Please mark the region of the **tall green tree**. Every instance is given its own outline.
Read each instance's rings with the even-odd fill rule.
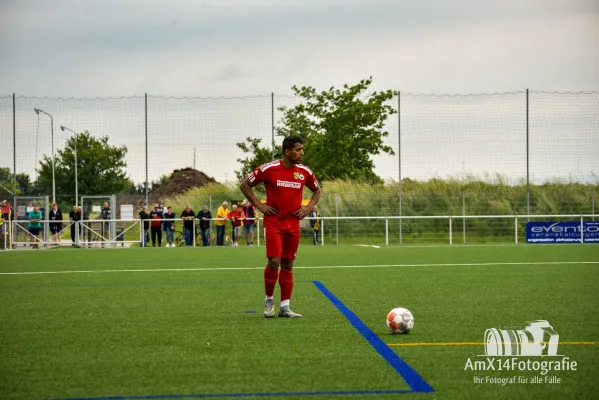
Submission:
[[[24,196],[27,195],[35,195],[41,193],[40,188],[35,185],[35,182],[32,182],[30,176],[26,173],[18,173],[16,176],[16,195]],[[11,168],[1,167],[0,170],[0,194],[7,194],[14,193],[15,189],[13,183],[13,174]]]
[[[115,147],[108,143],[108,136],[98,138],[94,137],[87,131],[78,135],[70,136],[67,140],[64,148],[57,151],[55,162],[56,195],[67,195],[75,197],[75,144],[77,151],[77,178],[79,195],[95,195],[119,193],[127,187],[128,181],[125,170],[126,164],[125,157],[127,153],[127,146]],[[40,162],[37,182],[48,193],[52,193],[52,160],[50,156],[45,156]]]
[[[14,193],[15,189],[13,183],[13,176],[12,172],[10,168],[0,167],[0,195],[5,196],[10,195],[8,194]],[[17,191],[18,193],[18,188]]]
[[[303,100],[293,108],[283,107],[278,108],[283,114],[281,125],[275,129],[278,136],[297,135],[304,140],[305,153],[304,162],[318,173],[319,180],[341,179],[350,179],[377,183],[382,181],[374,172],[374,163],[371,156],[383,153],[393,155],[393,149],[384,143],[384,139],[389,133],[383,129],[388,117],[398,112],[388,103],[398,93],[391,90],[367,94],[372,81],[372,76],[353,86],[345,84],[342,89],[331,88],[320,93],[310,86],[292,87],[294,94]],[[238,178],[243,178],[255,167],[272,159],[272,149],[260,147],[260,139],[248,138],[246,142],[236,144],[248,155],[245,159],[238,159],[243,167],[237,173]]]
[[[251,172],[258,167],[263,164],[273,160],[273,153],[271,148],[266,148],[260,147],[261,142],[261,138],[255,138],[247,137],[246,142],[236,143],[237,147],[244,151],[244,153],[251,155],[243,159],[238,159],[236,160],[242,164],[241,170],[235,171],[238,180],[241,181]],[[281,148],[280,147],[275,150],[274,158],[282,158]]]

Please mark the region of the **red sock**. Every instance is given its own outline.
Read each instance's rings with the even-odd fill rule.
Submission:
[[[265,293],[267,297],[268,296],[272,297],[274,293],[275,288],[278,276],[278,269],[274,270],[266,266],[264,272]]]
[[[281,288],[281,301],[290,300],[294,284],[293,271],[284,269],[281,269],[279,279],[279,284]]]

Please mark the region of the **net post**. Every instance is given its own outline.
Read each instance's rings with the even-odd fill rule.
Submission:
[[[16,97],[14,92],[13,95],[13,131],[13,191],[15,197],[17,194],[16,171]]]
[[[193,247],[196,247],[196,221],[195,217],[192,221],[193,225],[192,231],[193,243]]]
[[[13,247],[13,238],[12,219],[12,215],[14,212],[14,208],[13,210],[9,210],[8,219],[9,223],[8,227],[9,235],[9,242],[10,248],[12,251]]]
[[[45,208],[44,217],[45,221],[44,226],[44,242],[49,242],[50,238],[50,233],[49,218],[49,210],[51,209],[50,205],[49,198],[50,197],[46,196],[45,203]],[[54,199],[53,202],[55,201]]]
[[[449,243],[450,245],[453,244],[452,231],[452,218],[450,215],[449,220]]]
[[[401,159],[401,91],[398,91],[398,102],[397,106],[398,116],[398,180],[399,202],[399,238],[399,244],[402,244],[402,208],[402,182]]]
[[[257,245],[259,248],[260,244],[260,219],[256,214],[256,233]]]
[[[519,217],[515,216],[514,223],[515,240],[515,244],[518,244],[518,218]]]
[[[145,199],[146,207],[149,203],[149,199],[148,186],[149,185],[148,178],[148,97],[146,92],[145,95],[145,101],[144,105],[145,119],[144,126],[145,124]]]
[[[109,229],[110,239],[113,243],[113,247],[117,247],[116,232],[117,224],[118,222],[116,216],[117,218],[117,212],[118,212],[117,208],[116,195],[112,194],[110,198],[110,204],[112,211],[112,217],[113,221],[110,222]],[[122,215],[121,218],[122,220]],[[124,241],[124,236],[123,239]]]
[[[335,194],[335,200],[336,216],[335,220],[336,224],[336,244],[338,247],[339,243],[339,221],[338,216],[339,218],[338,207],[338,201],[339,197],[338,194]]]
[[[385,243],[388,247],[389,243],[389,221],[387,217],[385,219]]]
[[[595,220],[595,198],[596,194],[593,190],[593,192],[591,192],[591,203],[592,219],[593,223]]]
[[[275,160],[275,132],[274,111],[274,92],[271,92],[271,137],[272,143],[271,141],[272,151],[272,160]]]
[[[402,226],[403,219],[402,214],[402,207],[403,197],[402,192],[400,189],[399,196],[399,244],[402,244],[403,239]]]
[[[529,89],[526,89],[526,183],[527,205],[527,217],[531,216],[530,215],[530,179],[529,175],[530,167],[529,159],[530,154],[529,143]]]
[[[466,216],[465,201],[465,192],[462,192],[462,213],[463,219],[462,223],[463,227],[462,228],[463,244],[467,243],[466,242],[466,219],[465,214]]]
[[[584,242],[584,217],[582,214],[580,217],[580,243],[583,244]]]

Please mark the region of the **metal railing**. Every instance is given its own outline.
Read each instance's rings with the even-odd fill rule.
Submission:
[[[412,237],[416,243],[431,242],[452,244],[480,243],[481,239],[518,244],[525,233],[524,225],[530,220],[559,221],[576,221],[580,223],[580,238],[576,238],[575,242],[584,243],[592,242],[599,243],[599,221],[596,231],[585,231],[585,223],[595,221],[595,214],[561,214],[557,215],[465,215],[443,216],[378,216],[356,217],[318,217],[320,245],[331,244],[356,244],[364,241],[384,245],[409,243],[410,233],[407,222],[413,222],[412,229],[418,232]],[[104,220],[64,221],[63,234],[72,228],[75,232],[75,241],[63,240],[56,242],[48,227],[52,221],[46,220],[40,221],[42,228],[39,239],[30,233],[27,221],[11,221],[10,225],[13,241],[9,235],[4,235],[5,249],[31,246],[32,245],[54,246],[101,247],[115,247],[119,245],[144,245],[144,222],[152,223],[152,219],[144,220],[137,219],[119,220]],[[302,238],[314,237],[307,218],[301,222]],[[256,218],[255,235],[256,243],[259,247],[261,239],[260,227],[264,218]],[[198,246],[197,234],[198,220],[193,219],[193,247]],[[113,238],[104,234],[113,228],[105,224],[119,225]],[[403,238],[394,230],[400,227],[399,221],[403,222]],[[174,219],[161,219],[160,222],[185,222],[180,218]],[[214,227],[213,221],[229,221],[221,218],[212,218],[210,230]],[[435,222],[434,226],[428,225],[423,229],[423,222],[431,220]],[[488,222],[477,227],[469,223],[487,221]],[[489,220],[496,221],[496,225],[488,223]],[[230,230],[231,225],[227,223],[226,227]],[[17,240],[21,234],[23,241]]]
[[[39,220],[39,235],[34,235],[30,230],[30,222],[25,220],[7,221],[6,225],[10,227],[8,234],[4,235],[4,249],[20,248],[26,248],[31,246],[42,247],[58,246],[95,247],[113,247],[137,244],[144,245],[144,236],[148,230],[144,228],[145,222],[151,225],[152,221],[169,222],[185,222],[182,218],[168,219],[157,219],[99,219],[74,221],[66,220],[61,221],[49,220]],[[192,229],[193,247],[197,246],[198,238],[197,229],[200,221],[196,218],[192,222]],[[256,226],[255,233],[258,247],[260,244],[260,219],[256,218]],[[62,224],[61,228],[54,234],[51,228],[51,224]],[[221,218],[213,218],[209,221],[229,221],[229,219]],[[71,240],[63,240],[62,235],[71,235]],[[134,235],[125,235],[129,230]],[[184,234],[184,229],[176,233]],[[210,230],[215,225],[211,224]],[[72,235],[69,231],[74,231]]]
[[[520,235],[526,232],[520,226],[520,224],[532,220],[544,219],[548,221],[559,221],[564,219],[573,220],[580,220],[580,226],[579,231],[581,234],[580,243],[585,243],[584,228],[584,223],[595,220],[596,215],[592,214],[559,214],[557,215],[464,215],[442,216],[379,216],[357,217],[319,217],[321,227],[319,232],[321,240],[321,244],[325,244],[325,237],[335,238],[335,245],[340,244],[339,237],[340,233],[343,229],[338,226],[341,221],[379,221],[384,222],[384,244],[389,246],[391,237],[390,230],[390,222],[395,221],[424,220],[435,220],[447,222],[447,229],[443,231],[437,230],[436,233],[445,235],[445,241],[449,244],[455,244],[455,227],[459,228],[459,224],[461,221],[461,230],[462,244],[466,244],[468,230],[466,221],[479,219],[482,220],[490,220],[513,219],[513,234],[508,235],[513,238],[514,244],[518,244]],[[329,234],[326,234],[325,221],[329,221],[334,222],[335,226],[328,229]],[[599,232],[596,232],[596,240],[591,240],[594,242],[599,242]],[[399,234],[399,245],[402,241],[402,238]],[[506,237],[506,234],[500,234],[499,237]],[[590,221],[585,221],[586,217]]]

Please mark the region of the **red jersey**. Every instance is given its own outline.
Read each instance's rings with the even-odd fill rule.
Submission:
[[[296,164],[291,168],[287,168],[282,164],[281,160],[276,160],[260,166],[248,176],[251,186],[264,182],[267,197],[266,202],[268,205],[277,209],[279,218],[295,218],[294,213],[301,208],[303,187],[306,186],[313,191],[319,187],[318,182],[312,171],[307,167],[301,164]]]
[[[241,210],[237,209],[236,211],[230,211],[227,217],[227,218],[231,219],[233,227],[234,226],[239,226],[241,225],[241,221],[243,218],[243,214]]]

